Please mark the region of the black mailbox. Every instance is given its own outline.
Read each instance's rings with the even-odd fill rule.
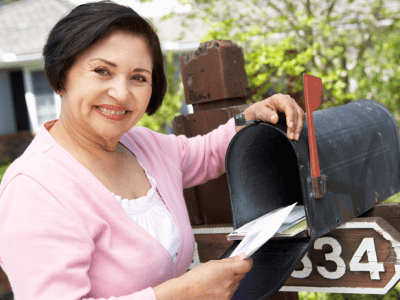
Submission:
[[[380,103],[370,100],[356,100],[342,106],[316,111],[313,115],[321,176],[321,186],[323,190],[323,197],[315,198],[315,191],[311,175],[308,130],[306,121],[298,142],[287,139],[285,123],[280,121],[275,125],[262,122],[244,127],[232,140],[226,153],[226,169],[235,229],[273,210],[297,202],[304,204],[308,230],[302,237],[271,239],[252,255],[254,263],[252,270],[246,275],[232,299],[267,299],[280,289],[317,238],[325,234],[351,219],[360,215],[400,191],[400,138],[398,125],[392,113]],[[241,241],[234,241],[232,246],[221,257],[228,257]]]

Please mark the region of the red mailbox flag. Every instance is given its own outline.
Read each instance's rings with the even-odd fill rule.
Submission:
[[[303,74],[304,88],[306,108],[308,129],[308,133],[310,154],[310,158],[311,174],[313,178],[321,176],[320,171],[318,155],[315,134],[313,119],[313,113],[324,101],[323,92],[322,79],[308,74]]]

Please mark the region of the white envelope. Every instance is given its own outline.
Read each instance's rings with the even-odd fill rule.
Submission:
[[[255,228],[247,234],[243,240],[239,244],[230,256],[231,257],[239,255],[245,251],[246,255],[243,259],[245,259],[249,257],[271,238],[273,237],[290,213],[294,207],[297,203],[279,209],[274,212],[268,217],[268,221],[263,220],[264,228],[260,230],[260,228]]]

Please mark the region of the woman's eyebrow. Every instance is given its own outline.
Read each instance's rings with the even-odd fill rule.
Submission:
[[[150,74],[151,76],[151,72],[149,70],[141,68],[135,68],[134,71],[137,72],[146,72]]]
[[[101,58],[95,58],[88,61],[94,61],[99,60],[111,66],[116,67],[118,66],[116,64]]]
[[[111,66],[116,67],[117,67],[117,64],[111,62],[107,60],[100,58],[95,58],[88,61],[94,61],[99,60]],[[150,75],[152,74],[149,70],[141,68],[136,68],[132,71],[137,72],[146,72],[150,74]]]

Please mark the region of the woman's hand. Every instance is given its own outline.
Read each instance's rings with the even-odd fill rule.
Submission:
[[[217,300],[231,299],[233,295],[239,286],[239,282],[252,267],[254,261],[250,258],[243,260],[244,256],[243,254],[241,255],[215,261],[210,261],[194,268],[175,280],[175,287],[174,292],[158,289],[169,282],[168,281],[154,288],[153,289],[158,300],[171,299],[219,299]]]
[[[262,101],[253,104],[246,109],[243,113],[245,116],[246,120],[260,120],[268,122],[275,124],[278,122],[278,114],[283,113],[286,118],[286,123],[288,127],[287,131],[287,135],[289,139],[293,139],[298,140],[300,134],[305,120],[305,113],[295,101],[295,100],[288,95],[276,94]],[[237,132],[245,126],[236,126],[236,132]]]
[[[182,276],[182,290],[186,295],[187,299],[231,299],[233,295],[239,286],[239,282],[251,268],[253,264],[251,257],[243,261],[243,255],[216,261],[210,261],[199,266],[193,269]]]

